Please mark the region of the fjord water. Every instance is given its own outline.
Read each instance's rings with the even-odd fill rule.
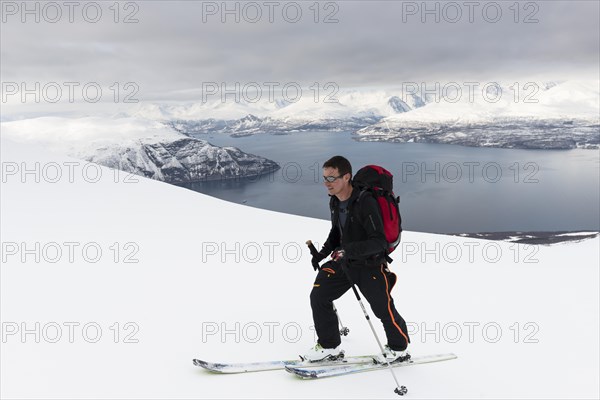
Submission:
[[[185,187],[228,201],[281,212],[324,219],[329,219],[328,196],[322,182],[321,164],[333,155],[343,155],[350,160],[355,170],[366,164],[380,164],[394,174],[395,193],[401,197],[400,209],[403,219],[403,228],[407,230],[444,233],[463,232],[594,230],[600,229],[600,152],[596,150],[531,150],[467,147],[452,145],[413,143],[360,142],[353,140],[351,133],[311,132],[299,132],[285,135],[260,134],[236,138],[226,135],[196,136],[218,146],[235,146],[245,152],[269,158],[279,163],[282,168],[272,173],[255,178],[186,184]]]

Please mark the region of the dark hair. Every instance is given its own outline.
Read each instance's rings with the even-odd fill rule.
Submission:
[[[324,163],[322,168],[333,168],[337,169],[340,175],[342,176],[348,173],[352,176],[352,168],[350,163],[345,157],[341,156],[334,156],[328,160]]]

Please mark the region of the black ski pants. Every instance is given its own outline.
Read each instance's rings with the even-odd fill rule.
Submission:
[[[358,287],[364,298],[368,301],[375,316],[382,321],[385,331],[388,345],[394,350],[405,350],[410,342],[408,335],[405,321],[396,310],[391,295],[391,291],[397,280],[397,276],[388,269],[385,263],[378,267],[352,266],[346,269],[355,285]],[[337,317],[333,308],[332,302],[339,298],[351,288],[351,284],[338,262],[331,261],[324,264],[317,276],[310,296],[312,313],[319,344],[325,348],[334,348],[341,344],[341,340]]]

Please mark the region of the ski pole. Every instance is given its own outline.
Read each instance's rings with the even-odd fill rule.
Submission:
[[[364,315],[369,324],[375,338],[380,349],[382,354],[384,354],[384,349],[376,332],[371,321],[368,313],[365,308],[360,296],[350,275],[347,269],[346,262],[343,258],[340,263],[341,267],[350,283],[354,293],[362,309]],[[397,387],[394,390],[394,392],[401,396],[407,393],[407,389],[406,386],[401,386],[389,361],[390,360],[386,360],[386,363],[395,381]]]
[[[345,327],[342,322],[337,309],[334,303],[332,302],[333,309],[337,317],[340,327],[340,334],[344,336],[347,336],[349,333],[349,328]]]
[[[349,328],[345,327],[342,322],[337,309],[332,301],[333,309],[334,311],[338,320],[340,327],[340,334],[346,337],[349,333]],[[311,240],[309,240],[305,242],[308,246],[311,254],[312,255],[318,254],[318,252]]]

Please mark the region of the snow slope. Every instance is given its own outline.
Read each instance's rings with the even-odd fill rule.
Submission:
[[[255,209],[219,200],[164,183],[138,177],[132,183],[125,174],[102,167],[97,183],[78,160],[54,154],[45,149],[1,138],[3,177],[1,195],[2,242],[1,295],[2,336],[0,366],[1,398],[397,398],[389,372],[384,371],[319,381],[301,381],[281,371],[230,376],[208,374],[192,365],[192,357],[218,361],[243,361],[291,358],[314,343],[308,297],[314,277],[304,240],[323,241],[329,222]],[[599,398],[599,239],[541,247],[405,231],[402,250],[392,267],[400,277],[393,295],[412,332],[412,354],[455,352],[457,360],[396,370],[401,383],[408,387],[410,398]],[[349,293],[336,302],[344,323],[352,330],[344,345],[348,355],[375,352],[376,344],[353,296]],[[74,161],[72,178],[54,173]],[[35,170],[37,162],[39,173],[22,174],[23,169]]]

